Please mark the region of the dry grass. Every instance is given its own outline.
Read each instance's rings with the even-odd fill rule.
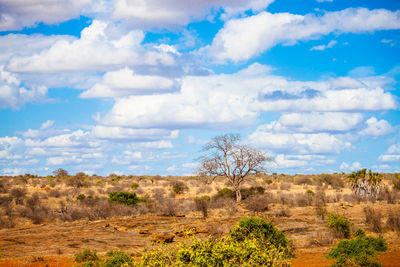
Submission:
[[[365,223],[370,226],[370,227],[373,232],[380,233],[383,231],[382,220],[382,213],[379,209],[370,207],[371,206],[368,206],[364,208],[365,219]]]
[[[216,198],[217,191],[227,186],[224,179],[218,178],[210,185],[195,177],[127,176],[116,177],[84,176],[86,185],[78,186],[72,185],[71,180],[62,178],[47,179],[43,177],[28,178],[23,181],[16,178],[0,178],[0,226],[5,233],[22,228],[41,227],[43,234],[54,227],[53,235],[63,241],[54,246],[53,254],[60,252],[69,255],[83,246],[92,245],[100,250],[132,248],[132,253],[140,255],[141,249],[145,247],[143,239],[147,240],[147,235],[137,233],[149,231],[149,237],[156,233],[180,229],[180,222],[186,221],[188,226],[192,226],[193,221],[198,222],[198,229],[204,237],[210,235],[215,238],[226,235],[232,225],[242,217],[254,214],[270,219],[294,241],[296,247],[302,251],[309,249],[310,244],[313,249],[327,250],[335,241],[324,220],[328,212],[341,212],[354,223],[356,227],[370,230],[384,235],[393,244],[399,244],[392,231],[400,231],[399,193],[389,187],[385,190],[374,204],[356,197],[343,181],[342,175],[292,175],[253,176],[244,186],[247,198],[239,206],[233,198]],[[107,200],[109,193],[121,191],[134,193],[148,201],[133,206],[111,203]],[[78,245],[69,235],[59,236],[57,230],[62,232],[64,228],[71,232],[75,228],[77,232],[93,231],[90,238],[95,240]],[[8,243],[0,246],[7,256],[15,254],[25,241],[21,231],[20,244],[13,247]],[[208,195],[211,199],[206,205],[195,203],[194,198]],[[182,194],[175,194],[172,188],[174,184],[183,184],[185,188]],[[265,193],[255,193],[249,189],[260,187],[265,188]],[[102,227],[88,230],[84,227],[101,223]],[[127,223],[105,228],[104,225],[123,221]],[[99,232],[109,237],[106,241],[97,239]],[[44,240],[34,240],[45,252]],[[75,198],[80,194],[85,194],[86,198],[82,201]],[[35,250],[24,247],[31,255],[35,255]],[[138,183],[139,187],[131,189],[131,183]],[[114,228],[120,229],[129,228],[125,233]],[[117,243],[115,234],[121,240]],[[362,210],[368,204],[366,211]],[[137,222],[143,220],[142,225]]]

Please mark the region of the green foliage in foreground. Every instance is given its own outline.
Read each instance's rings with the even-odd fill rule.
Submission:
[[[328,215],[328,219],[327,226],[334,231],[336,235],[346,238],[350,238],[351,234],[351,225],[349,221],[338,214],[331,213]]]
[[[142,202],[144,201],[135,194],[136,193],[122,192],[111,192],[113,193],[109,193],[109,200],[127,205],[135,205],[140,202]]]
[[[213,239],[210,237],[205,240],[195,238],[189,242],[185,242],[169,245],[164,245],[153,251],[148,252],[143,255],[140,262],[134,262],[133,258],[123,252],[117,251],[111,251],[106,254],[106,260],[100,261],[97,256],[95,251],[85,250],[80,255],[79,262],[86,260],[85,266],[103,266],[107,267],[116,266],[131,266],[146,267],[177,266],[181,267],[186,266],[199,267],[212,266],[225,267],[223,266],[237,267],[242,266],[246,267],[255,266],[290,266],[290,259],[294,257],[292,245],[285,237],[271,222],[267,222],[260,218],[250,217],[240,221],[227,237],[219,239]]]
[[[387,250],[387,246],[385,240],[381,236],[377,238],[363,236],[361,235],[349,240],[344,240],[340,241],[338,245],[330,250],[330,251],[325,257],[338,260],[331,266],[333,267],[352,266],[356,265],[363,266],[382,266],[376,256],[376,252],[381,252]]]
[[[107,253],[105,257],[109,257],[104,261],[100,260],[100,259],[97,255],[95,250],[92,251],[88,249],[84,249],[82,252],[75,254],[75,262],[85,262],[80,266],[85,267],[100,267],[98,266],[107,267],[117,267],[124,266],[129,267],[134,266],[132,257],[128,255],[121,251],[112,251],[111,253]]]
[[[112,258],[107,259],[103,265],[101,266],[106,267],[110,267],[129,266],[133,266],[133,258],[129,256],[123,252],[117,252],[119,253],[115,253]]]
[[[274,226],[272,222],[267,222],[261,218],[255,217],[247,217],[249,218],[242,219],[230,232],[229,236],[234,240],[238,242],[241,242],[247,239],[254,239],[259,240],[263,243],[268,243],[283,251],[285,255],[290,258],[294,256],[294,249],[292,243],[286,239],[285,235],[278,229]]]
[[[293,249],[290,243],[280,231],[274,227],[272,223],[266,222],[260,218],[249,217],[240,221],[237,225],[231,232],[228,237],[215,240],[209,238],[205,240],[195,239],[189,244],[182,243],[174,248],[168,247],[163,247],[158,250],[143,255],[142,260],[138,266],[290,266],[290,258],[294,257]]]
[[[96,250],[84,249],[82,252],[78,253],[75,254],[75,258],[74,261],[80,263],[80,262],[93,261],[97,261],[99,260],[99,256],[98,258],[97,254]]]
[[[290,265],[289,260],[283,251],[268,243],[262,244],[256,239],[247,239],[241,243],[233,240],[229,237],[215,241],[210,238],[203,240],[195,239],[188,245],[182,244],[175,250],[170,248],[164,247],[158,250],[148,253],[143,256],[139,266],[273,266]]]

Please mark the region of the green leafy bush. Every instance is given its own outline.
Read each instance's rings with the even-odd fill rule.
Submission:
[[[382,266],[379,262],[376,256],[376,252],[381,252],[387,250],[387,246],[385,240],[381,236],[377,238],[361,236],[358,236],[352,239],[340,241],[338,245],[330,250],[330,251],[325,257],[338,260],[331,266],[350,266],[351,262],[353,267],[356,264],[360,266]]]
[[[241,242],[247,239],[253,239],[262,240],[262,242],[269,243],[283,250],[285,255],[288,257],[294,257],[294,249],[292,243],[286,239],[285,235],[278,229],[274,226],[272,222],[267,222],[261,218],[255,217],[249,217],[241,220],[229,233],[229,237],[238,242]]]
[[[135,205],[138,203],[144,201],[138,197],[137,196],[135,193],[123,192],[111,192],[113,193],[109,193],[109,200],[127,205]]]
[[[349,221],[338,214],[337,214],[332,213],[328,214],[328,219],[327,226],[334,231],[337,236],[346,238],[350,238],[351,234],[351,229],[350,227],[351,225]]]
[[[354,233],[354,236],[357,237],[365,237],[365,231],[362,229],[361,228],[357,229]]]
[[[100,266],[99,262],[95,261],[89,261],[84,263],[80,266],[83,267],[100,267]]]
[[[264,194],[265,190],[266,189],[260,186],[258,186],[256,187],[245,188],[240,190],[241,192],[242,198],[243,200],[250,197],[251,196],[260,194]]]
[[[217,195],[213,197],[216,199],[223,198],[227,198],[236,199],[236,195],[234,191],[228,188],[223,188],[219,190],[218,189]]]
[[[96,250],[84,249],[82,252],[78,253],[75,254],[75,257],[74,261],[79,263],[82,262],[93,261],[97,261],[99,260],[99,256],[98,258],[97,254]]]
[[[249,266],[290,266],[290,258],[294,256],[292,251],[288,254],[287,247],[288,242],[283,234],[270,223],[266,223],[262,218],[249,218],[240,221],[248,226],[247,230],[255,231],[253,235],[247,231],[242,232],[243,228],[240,222],[228,237],[214,240],[210,237],[205,240],[194,238],[192,242],[188,243],[181,243],[174,247],[168,246],[164,246],[154,251],[149,252],[143,255],[139,266]],[[271,226],[273,228],[266,227],[266,225]],[[273,234],[268,234],[269,230]]]
[[[233,240],[229,238],[214,240],[210,238],[205,240],[195,239],[188,245],[181,243],[179,247],[174,249],[164,247],[155,251],[147,253],[143,256],[139,266],[248,266],[284,266],[289,264],[289,259],[285,257],[284,253],[274,246],[270,244],[264,244],[264,246],[260,246],[259,241],[255,239],[247,239],[242,242],[238,242]]]
[[[273,182],[273,180],[269,178],[265,178],[264,181],[266,184],[272,184]]]
[[[306,191],[306,195],[307,194],[311,196],[315,196],[314,190],[313,192],[311,189],[309,189]]]
[[[129,266],[133,266],[133,258],[123,252],[119,252],[114,254],[113,253],[113,257],[106,260],[102,266],[105,267],[112,267]]]
[[[172,191],[176,194],[181,194],[185,192],[188,188],[185,183],[184,183],[180,181],[173,181],[171,185],[172,185]]]
[[[132,183],[130,187],[132,188],[130,189],[136,189],[140,186],[139,185],[138,183]]]
[[[85,194],[80,194],[75,198],[78,200],[84,200],[86,198]]]

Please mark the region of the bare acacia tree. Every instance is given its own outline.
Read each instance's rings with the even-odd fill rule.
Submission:
[[[225,134],[227,135],[218,136],[212,139],[209,143],[204,146],[203,151],[207,151],[207,154],[201,158],[200,166],[198,170],[199,174],[202,175],[211,176],[213,181],[217,177],[226,177],[236,194],[237,203],[241,201],[241,194],[240,189],[241,185],[248,175],[251,174],[263,173],[267,170],[263,166],[266,161],[270,161],[273,159],[268,157],[261,151],[246,145],[237,144],[241,137],[237,134]]]

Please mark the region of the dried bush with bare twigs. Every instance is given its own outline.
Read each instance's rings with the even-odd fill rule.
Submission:
[[[231,216],[237,213],[238,209],[236,203],[236,201],[230,198],[215,198],[217,199],[212,199],[210,207],[213,209],[220,209],[224,210],[227,214],[227,215]]]
[[[292,185],[291,183],[286,182],[281,184],[280,185],[280,189],[283,190],[289,191],[291,189]]]
[[[301,176],[299,177],[295,177],[294,184],[299,185],[313,185],[313,183],[312,179],[311,179],[307,176]]]
[[[277,217],[290,217],[291,215],[290,209],[283,207],[280,208],[276,210],[275,209],[274,215]]]
[[[400,210],[398,207],[397,209],[393,209],[389,210],[388,214],[388,218],[386,222],[386,226],[388,229],[400,232]]]
[[[211,199],[209,196],[205,195],[206,196],[198,197],[194,198],[194,202],[196,210],[202,212],[203,218],[207,218],[208,216],[208,211],[210,204]]]
[[[251,196],[244,201],[244,203],[247,209],[254,212],[261,212],[269,210],[269,205],[272,201],[273,196],[271,195],[273,194],[266,194],[262,195],[255,195]]]
[[[377,233],[381,233],[383,229],[382,224],[382,212],[376,208],[373,208],[369,206],[368,206],[364,208],[365,219],[365,223],[370,226],[370,227],[372,231]]]
[[[27,193],[25,188],[13,188],[12,190],[11,188],[10,195],[11,199],[12,197],[17,205],[22,204],[23,204],[24,197],[25,197]]]

